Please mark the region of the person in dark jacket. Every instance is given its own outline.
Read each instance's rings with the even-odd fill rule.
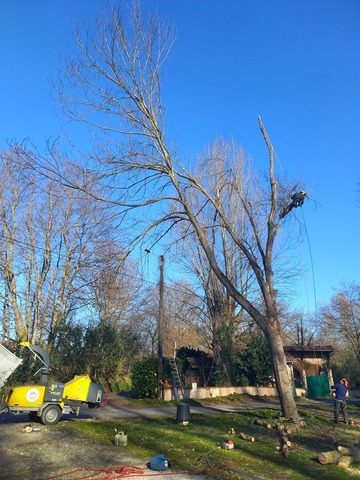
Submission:
[[[291,197],[291,203],[284,208],[280,215],[280,218],[284,218],[293,208],[301,207],[303,205],[305,197],[306,197],[306,193],[303,189],[302,191],[294,193]]]
[[[334,408],[334,419],[335,423],[339,423],[339,417],[340,411],[343,417],[345,425],[348,423],[348,419],[347,408],[346,397],[348,390],[348,381],[344,378],[342,378],[339,383],[337,383],[330,388],[335,391]]]

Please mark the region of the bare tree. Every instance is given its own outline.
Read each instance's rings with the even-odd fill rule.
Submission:
[[[339,343],[339,339],[342,339],[345,344],[347,349],[352,351],[360,365],[360,286],[355,284],[347,284],[344,289],[334,296],[331,301],[331,305],[327,308],[323,308],[322,314],[323,324],[328,332],[331,332],[336,337],[335,344]]]
[[[126,323],[132,315],[132,311],[137,308],[137,302],[135,301],[139,296],[139,292],[142,287],[141,279],[138,273],[136,262],[128,257],[123,247],[111,237],[99,241],[94,249],[92,264],[83,272],[84,276],[84,281],[87,286],[84,290],[88,292],[88,305],[94,312],[94,316],[99,322],[104,321],[109,322],[115,326]]]
[[[184,222],[206,257],[210,269],[234,300],[261,328],[269,344],[276,383],[283,413],[287,417],[299,417],[290,385],[282,338],[282,332],[277,303],[277,290],[275,286],[275,271],[277,255],[281,256],[282,244],[274,250],[281,224],[279,213],[284,201],[284,192],[288,190],[275,175],[274,150],[261,120],[259,126],[268,150],[268,172],[264,179],[224,158],[212,159],[214,164],[221,163],[221,183],[215,192],[204,173],[200,175],[172,152],[165,135],[164,115],[161,100],[161,71],[174,39],[174,31],[162,24],[156,15],[149,15],[143,20],[138,4],[126,16],[114,8],[110,19],[99,18],[97,33],[86,32],[85,40],[78,34],[79,58],[68,63],[62,94],[62,98],[72,117],[91,125],[105,134],[105,142],[97,141],[98,155],[93,157],[92,172],[103,187],[99,198],[116,204],[128,221],[133,217],[132,231],[135,244],[151,231],[158,240],[180,222]],[[200,214],[205,207],[208,212],[207,218],[212,218],[211,229],[219,228],[230,238],[251,271],[255,282],[251,292],[245,294],[232,280],[208,236],[208,225]],[[241,211],[241,222],[233,222],[233,201]],[[72,186],[84,191],[88,190],[88,183],[72,183]],[[143,209],[142,217],[138,212],[139,207]]]
[[[169,284],[165,281],[164,290],[164,310],[163,339],[163,353],[164,357],[173,357],[176,349],[185,345],[191,348],[198,348],[206,346],[206,335],[204,335],[204,330],[199,318],[202,300],[197,297],[187,283],[183,281],[173,283]],[[157,357],[158,332],[159,320],[159,286],[155,285],[143,290],[142,292],[136,291],[137,298],[135,302],[136,306],[130,315],[129,319],[138,334],[142,337],[143,343],[143,354]]]
[[[15,268],[16,256],[18,249],[23,252],[26,245],[24,241],[26,228],[23,218],[27,217],[26,211],[22,211],[24,216],[20,220],[17,213],[23,204],[33,197],[34,189],[34,184],[32,179],[27,177],[20,167],[16,170],[12,168],[13,162],[13,154],[1,155],[1,175],[2,179],[0,186],[1,236],[1,279],[3,295],[3,316],[2,320],[3,336],[8,338],[14,329],[20,339],[24,339],[27,334],[27,328],[30,327],[31,317],[28,310],[23,318],[20,304],[29,305],[30,301],[28,284],[29,270],[20,263],[16,263],[18,269]],[[25,298],[21,297],[18,287],[17,277],[24,274],[26,279],[28,296]]]
[[[196,296],[188,283],[184,281],[178,281],[173,283],[165,285],[165,314],[164,337],[164,352],[165,356],[172,357],[177,349],[183,346],[196,349],[206,347],[206,337],[202,328],[202,324],[199,320],[199,314],[201,307],[201,300]]]
[[[104,246],[104,237],[109,244],[113,232],[100,207],[87,195],[78,190],[69,191],[58,182],[43,178],[28,166],[32,161],[37,162],[36,154],[14,145],[9,151],[0,154],[0,168],[1,172],[0,193],[1,260],[0,275],[1,292],[0,299],[3,305],[3,315],[1,323],[3,338],[13,337],[33,343],[47,344],[50,348],[54,341],[59,325],[74,315],[76,311],[89,302],[87,294],[90,283],[94,280],[88,275],[89,270],[94,275],[95,265],[100,269],[104,266],[99,261],[97,250]]]
[[[179,251],[179,242],[182,246],[178,255],[179,261],[198,281],[200,287],[204,293],[204,301],[206,308],[206,313],[202,317],[209,333],[208,346],[213,352],[217,371],[218,382],[224,384],[229,383],[230,379],[227,362],[230,353],[239,352],[241,343],[240,336],[245,330],[247,316],[212,270],[203,249],[199,244],[197,234],[186,224],[182,222],[177,225],[177,233],[179,237],[176,247]],[[245,227],[244,214],[240,199],[235,192],[228,191],[224,182],[227,177],[227,165],[231,164],[242,173],[242,183],[246,183],[249,173],[245,174],[246,163],[244,150],[235,144],[219,139],[199,157],[196,170],[196,176],[206,183],[208,189],[220,198],[223,205],[231,205],[227,215],[232,224],[237,226],[238,231],[244,231]],[[217,212],[207,206],[202,206],[202,199],[195,190],[191,202],[197,205],[199,221],[207,226],[206,233],[208,241],[216,255],[217,261],[233,285],[245,295],[250,293],[253,276],[249,265],[236,244],[228,233]]]

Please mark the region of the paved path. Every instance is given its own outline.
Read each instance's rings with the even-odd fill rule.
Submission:
[[[106,406],[95,410],[90,409],[86,406],[82,406],[80,416],[102,419],[111,418],[139,418],[168,417],[177,417],[177,406],[166,406],[147,408],[137,407],[115,404],[116,395],[113,394],[108,397],[108,402]],[[190,414],[208,414],[231,413],[262,408],[276,408],[280,409],[280,404],[278,400],[267,400],[263,401],[259,400],[254,400],[242,404],[232,405],[227,404],[214,406],[190,405]],[[316,404],[320,402],[327,401],[331,402],[331,399],[317,401],[303,398],[296,399],[297,405],[308,405],[312,403]]]

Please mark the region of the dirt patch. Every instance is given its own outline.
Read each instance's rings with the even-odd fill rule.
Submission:
[[[44,480],[56,476],[57,480],[64,479],[71,480],[75,475],[63,475],[71,471],[77,471],[77,478],[85,477],[85,469],[107,469],[118,466],[132,466],[144,469],[145,465],[138,460],[127,456],[126,448],[116,447],[112,445],[103,445],[91,440],[76,436],[66,431],[65,426],[65,421],[60,421],[56,428],[36,423],[31,425],[39,431],[24,433],[24,426],[29,425],[26,416],[16,417],[15,421],[10,414],[1,414],[0,419],[0,443],[1,447],[0,464],[0,479],[23,480]],[[84,421],[82,420],[70,420],[74,421]]]

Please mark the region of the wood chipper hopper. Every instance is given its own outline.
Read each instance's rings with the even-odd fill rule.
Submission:
[[[4,386],[7,380],[10,376],[22,362],[22,359],[19,358],[2,345],[0,345],[0,388]]]

